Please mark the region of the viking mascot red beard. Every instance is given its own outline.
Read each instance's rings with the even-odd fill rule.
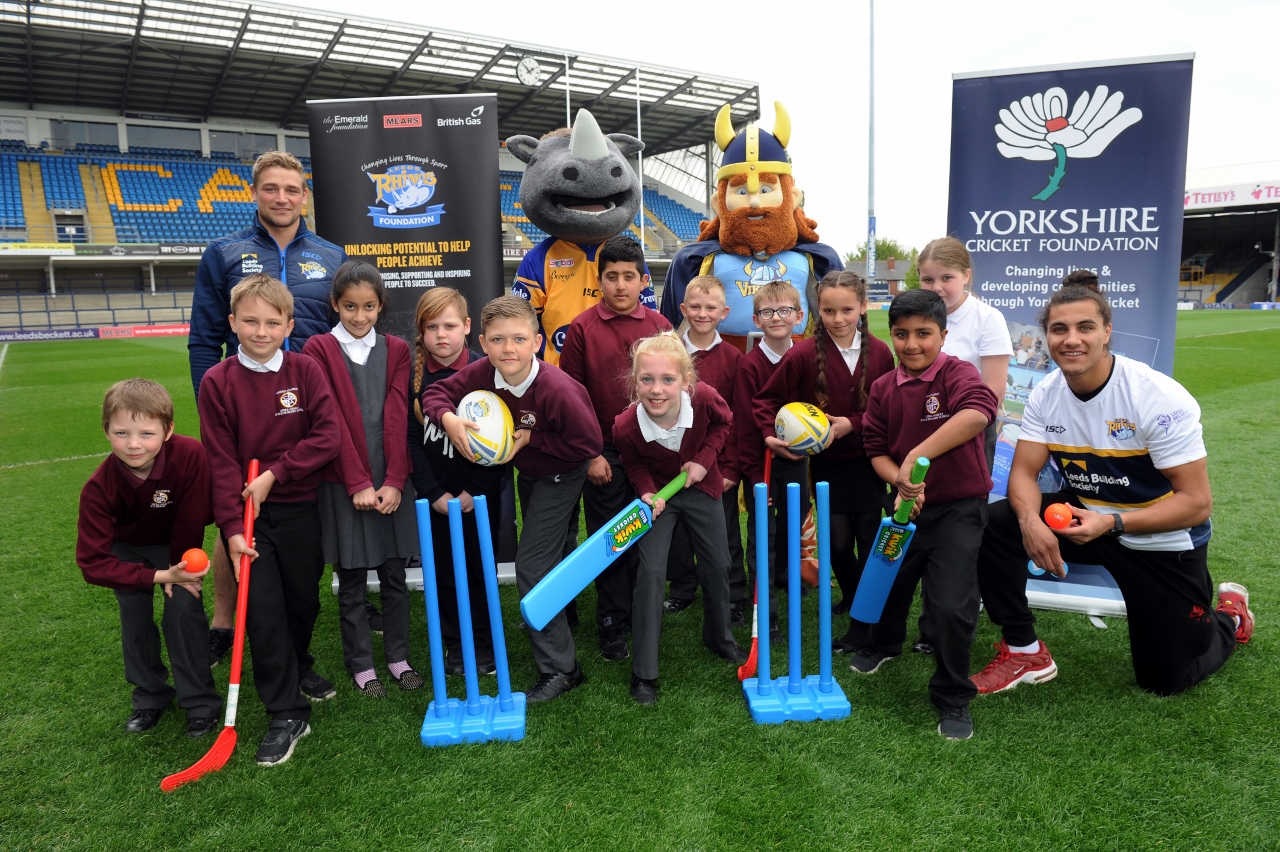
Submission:
[[[724,286],[729,314],[718,326],[723,339],[745,351],[747,335],[754,330],[752,301],[756,291],[769,281],[784,280],[796,287],[806,319],[816,310],[816,282],[830,270],[843,270],[843,263],[835,249],[818,241],[815,222],[805,215],[792,175],[792,165],[785,147],[790,135],[790,119],[781,103],[774,103],[777,115],[773,134],[750,124],[735,134],[730,121],[730,107],[723,107],[716,118],[716,139],[724,154],[717,174],[716,217],[702,225],[699,241],[683,246],[674,257],[665,282],[660,311],[677,327],[682,319],[679,308],[688,282],[699,274],[716,275]],[[796,327],[797,335],[805,330],[802,323]]]

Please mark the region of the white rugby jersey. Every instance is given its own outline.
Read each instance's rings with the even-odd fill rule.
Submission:
[[[1076,495],[1087,508],[1104,513],[1122,513],[1146,507],[1172,496],[1172,486],[1160,471],[1206,458],[1198,403],[1179,383],[1140,362],[1115,355],[1115,367],[1108,383],[1097,396],[1083,403],[1072,393],[1060,371],[1051,372],[1030,394],[1022,422],[1020,440],[1046,444],[1066,481],[1066,490]],[[1120,536],[1121,544],[1136,550],[1179,551],[1198,546],[1210,537],[1209,521],[1196,527],[1153,534]]]

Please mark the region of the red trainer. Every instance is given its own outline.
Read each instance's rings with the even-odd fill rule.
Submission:
[[[1058,670],[1045,644],[1041,640],[1039,649],[1036,653],[1024,654],[1011,653],[1006,641],[1002,639],[993,646],[997,649],[997,655],[982,671],[970,677],[981,695],[1007,691],[1022,683],[1040,683],[1048,681],[1056,677]]]
[[[1255,619],[1248,607],[1248,591],[1242,584],[1226,582],[1219,585],[1218,590],[1219,599],[1215,610],[1238,618],[1239,622],[1235,635],[1236,642],[1240,644],[1248,643],[1254,631]]]

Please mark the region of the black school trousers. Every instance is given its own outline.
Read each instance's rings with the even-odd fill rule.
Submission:
[[[1130,549],[1112,536],[1103,536],[1081,546],[1059,536],[1059,544],[1064,561],[1104,566],[1119,585],[1126,605],[1131,653],[1137,682],[1141,688],[1162,695],[1174,695],[1200,682],[1223,665],[1235,648],[1235,619],[1213,609],[1213,584],[1207,566],[1207,543],[1186,551],[1149,551]],[[991,621],[1001,627],[1005,641],[1014,647],[1036,643],[1035,618],[1026,599],[1027,559],[1017,518],[1007,500],[992,504],[980,556],[978,576],[981,593]],[[1081,506],[1072,493],[1044,493],[1040,513],[1052,503],[1066,502]]]
[[[930,698],[938,708],[965,708],[976,694],[976,686],[969,680],[970,652],[979,614],[979,602],[976,565],[988,519],[988,508],[985,496],[938,503],[926,502],[916,522],[917,528],[888,597],[880,621],[868,628],[868,648],[889,655],[901,654],[906,636],[906,623],[917,582],[922,586],[922,618],[926,635],[934,645],[935,671],[929,683]]]
[[[115,591],[120,613],[122,647],[125,678],[133,686],[132,705],[134,710],[163,710],[177,697],[179,706],[192,718],[215,717],[222,708],[222,700],[217,691],[208,664],[208,623],[202,599],[177,586],[172,588],[172,597],[164,596],[163,587]],[[111,551],[122,560],[143,563],[155,570],[168,569],[169,545],[133,545],[114,541]],[[160,635],[154,620],[154,600],[158,593],[162,604],[161,626],[173,676],[173,686],[168,683],[169,670],[162,659]]]
[[[597,595],[596,620],[601,634],[622,632],[630,625],[632,597],[636,581],[638,564],[638,552],[632,547],[611,563],[595,580]],[[606,442],[601,453],[611,467],[611,480],[599,486],[586,481],[581,492],[588,536],[593,534],[636,498],[635,490],[626,475],[616,447],[611,443]]]
[[[743,565],[743,551],[739,507],[739,486],[734,487],[724,492],[721,499],[729,558],[728,576],[730,604],[741,607],[753,596],[747,588],[747,580]],[[677,520],[672,535],[666,578],[670,583],[669,594],[670,598],[693,599],[699,584],[695,562],[695,549],[688,526],[689,521],[682,517]],[[698,560],[704,558],[698,550]]]
[[[314,661],[308,650],[319,610],[319,582],[325,566],[319,533],[319,515],[317,502],[282,503],[263,502],[254,529],[254,548],[260,555],[251,563],[247,631],[251,652],[255,687],[272,720],[310,720],[311,704],[298,688],[299,676],[312,669]]]

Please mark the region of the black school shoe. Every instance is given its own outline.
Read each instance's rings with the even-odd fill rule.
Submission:
[[[708,648],[717,656],[731,663],[736,666],[740,666],[746,662],[749,657],[749,653],[735,644],[732,649],[727,652],[723,652],[713,649]]]
[[[652,705],[656,703],[657,699],[657,685],[655,680],[639,678],[633,675],[631,680],[630,691],[630,695],[638,704],[645,705]]]
[[[362,688],[352,674],[352,682],[357,691],[368,697],[375,698],[384,698],[387,694],[385,688],[379,679],[376,676],[368,680]]]
[[[736,603],[730,605],[730,627],[742,627],[746,625],[745,616],[745,604],[741,603]]]
[[[575,670],[570,673],[562,673],[540,674],[538,679],[532,687],[526,691],[526,702],[530,704],[550,701],[571,690],[585,683],[585,676],[580,666],[575,664]]]
[[[669,613],[677,613],[689,608],[693,603],[693,598],[670,597],[664,600],[663,605],[664,610]]]
[[[256,760],[259,765],[267,767],[277,766],[289,760],[294,750],[297,741],[312,731],[305,720],[273,720],[256,754]]]
[[[234,630],[222,628],[210,628],[208,644],[210,659],[210,667],[216,667],[233,645],[234,639]]]
[[[600,644],[600,653],[605,660],[618,661],[627,659],[630,655],[625,639],[625,632],[621,630],[606,630],[601,633]]]
[[[153,709],[145,708],[134,711],[125,726],[125,731],[129,733],[142,733],[148,731],[156,725],[163,714],[166,708]]]
[[[938,727],[938,733],[949,740],[957,741],[970,739],[974,732],[971,716],[967,708],[940,708],[939,712],[940,720]]]
[[[930,655],[934,654],[934,647],[922,637],[916,639],[912,646],[912,652],[926,655]]]
[[[424,681],[420,674],[415,670],[411,668],[402,673],[396,680],[401,691],[410,691],[418,689],[424,685]]]
[[[306,698],[313,702],[326,700],[336,696],[336,690],[333,683],[317,673],[313,669],[301,674],[298,685],[300,690]]]
[[[186,735],[190,738],[197,739],[206,736],[217,728],[219,720],[217,717],[188,717]]]
[[[461,646],[448,646],[446,650],[444,670],[446,675],[456,676],[465,674],[465,664]],[[475,647],[475,661],[478,674],[487,675],[496,673],[496,664],[494,654],[491,648]]]

